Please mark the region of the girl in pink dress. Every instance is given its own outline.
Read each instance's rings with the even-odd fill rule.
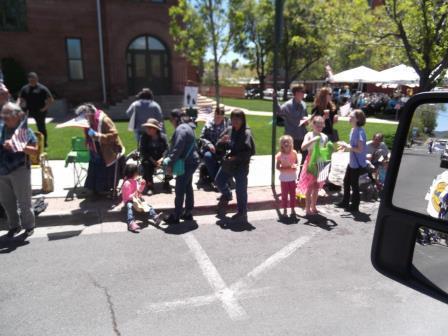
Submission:
[[[292,137],[288,135],[285,135],[280,138],[280,152],[276,156],[276,167],[280,172],[279,178],[281,182],[281,195],[283,211],[283,216],[287,217],[288,194],[289,196],[289,203],[291,210],[291,218],[296,218],[295,207],[295,197],[297,173],[296,174],[298,160],[297,153],[293,148],[293,141]]]
[[[125,168],[125,177],[121,192],[122,192],[122,200],[126,208],[127,212],[127,218],[128,230],[132,232],[138,232],[141,228],[135,220],[134,214],[133,203],[134,197],[138,198],[142,198],[142,192],[145,186],[145,180],[140,179],[138,172],[138,166],[135,164],[127,164]],[[162,213],[157,214],[157,213],[151,206],[147,206],[148,210],[148,219],[152,220],[157,227],[160,223],[162,218]]]
[[[303,166],[297,188],[299,198],[300,197],[305,197],[305,210],[307,216],[317,214],[318,212],[316,205],[319,191],[323,186],[325,182],[317,182],[317,177],[308,172],[308,167],[315,142],[319,141],[321,146],[325,146],[328,141],[327,135],[323,134],[322,131],[325,125],[323,117],[319,116],[315,116],[312,120],[312,125],[313,131],[309,132],[305,135],[303,143],[301,147],[302,151],[309,151]]]

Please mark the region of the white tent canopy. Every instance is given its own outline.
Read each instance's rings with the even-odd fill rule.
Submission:
[[[406,85],[407,84],[418,84],[419,80],[419,76],[413,68],[404,64],[399,65],[379,72],[379,78],[380,78],[379,82],[384,83],[390,83]]]
[[[374,83],[381,82],[378,71],[372,69],[364,66],[361,66],[356,68],[344,71],[334,75],[330,78],[330,82],[335,83]]]

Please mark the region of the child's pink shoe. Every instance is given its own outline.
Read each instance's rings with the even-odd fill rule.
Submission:
[[[135,233],[139,231],[142,228],[134,221],[132,221],[128,226],[128,230]]]

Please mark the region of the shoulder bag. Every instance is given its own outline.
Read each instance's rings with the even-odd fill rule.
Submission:
[[[179,176],[184,175],[185,171],[185,159],[188,158],[192,151],[195,145],[195,140],[193,140],[193,142],[187,154],[184,159],[178,159],[174,162],[172,170],[173,175],[175,176]]]

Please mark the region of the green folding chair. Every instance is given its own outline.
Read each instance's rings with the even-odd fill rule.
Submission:
[[[81,184],[87,175],[88,164],[90,159],[90,155],[86,145],[85,138],[83,137],[72,137],[71,142],[71,151],[67,154],[65,162],[65,167],[68,167],[69,164],[73,164],[73,168],[74,184],[72,191],[72,200],[77,188],[81,185]]]

